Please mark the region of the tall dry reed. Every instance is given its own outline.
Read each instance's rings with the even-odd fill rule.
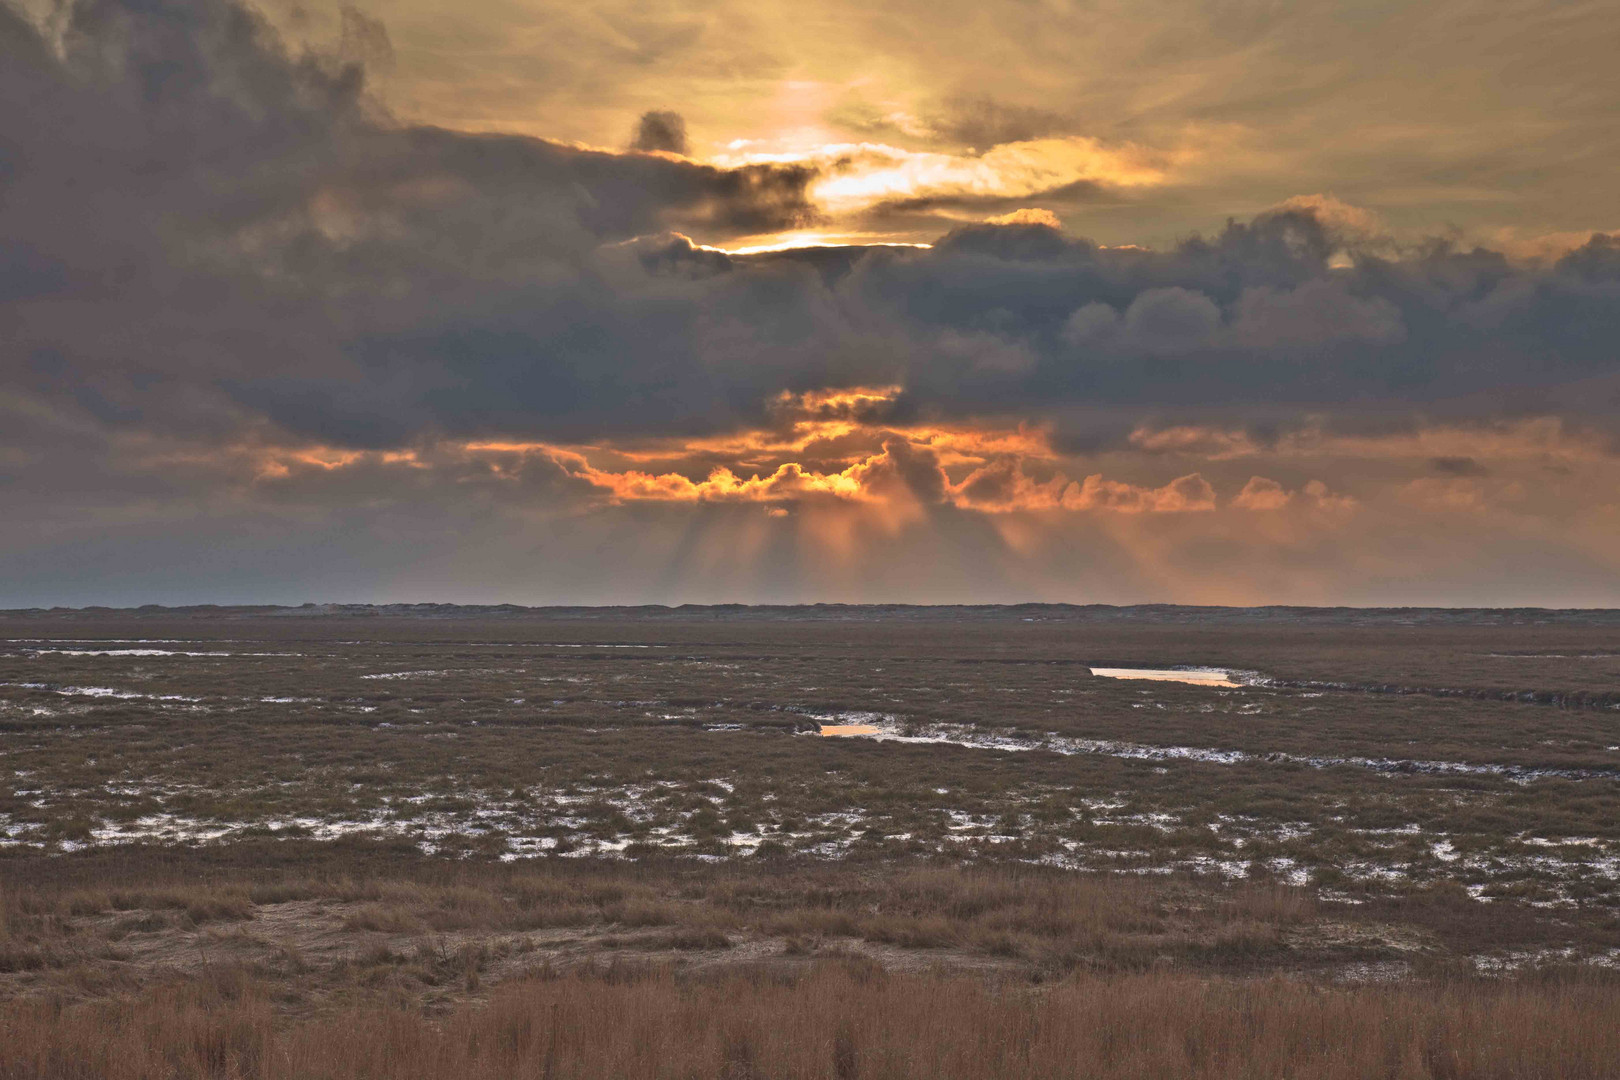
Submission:
[[[281,1020],[242,980],[222,977],[131,1002],[68,1007],[39,1002],[13,1004],[0,1020],[0,1078],[131,1080],[216,1077],[250,1080],[506,1080],[510,1078],[901,1078],[973,1080],[1007,1077],[1168,1078],[1269,1080],[1611,1079],[1620,1071],[1620,987],[1593,981],[1454,982],[1327,989],[1287,979],[1244,982],[1165,974],[1083,978],[1045,987],[996,985],[963,976],[886,974],[852,964],[827,964],[797,978],[762,972],[684,978],[666,969],[593,971],[508,984],[487,1002],[435,1019],[415,1010],[368,1008],[300,1021]]]

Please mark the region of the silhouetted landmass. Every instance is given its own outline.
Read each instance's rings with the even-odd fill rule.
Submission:
[[[1305,607],[1301,606],[1234,607],[1155,604],[1124,606],[1029,603],[1008,605],[815,604],[798,605],[719,604],[566,606],[478,605],[435,603],[350,604],[344,603],[307,603],[296,606],[270,605],[213,605],[0,609],[0,618],[97,619],[108,618],[187,619],[308,618],[408,618],[474,620],[693,620],[972,621],[1025,620],[1082,623],[1136,623],[1152,625],[1205,625],[1299,623],[1316,625],[1469,626],[1620,625],[1620,609],[1586,608]]]

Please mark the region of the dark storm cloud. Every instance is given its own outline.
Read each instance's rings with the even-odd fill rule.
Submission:
[[[684,155],[689,151],[685,121],[681,115],[673,111],[651,110],[640,116],[635,136],[631,144],[632,149],[644,151],[661,151]]]
[[[1097,181],[1081,180],[1026,195],[1011,196],[968,193],[931,194],[881,201],[860,212],[856,218],[861,227],[877,231],[904,231],[929,228],[937,234],[959,226],[962,221],[997,217],[1028,208],[1052,210],[1060,217],[1078,209],[1122,202],[1129,198],[1119,190]]]
[[[926,254],[869,256],[839,287],[905,324],[914,342],[978,340],[981,350],[937,351],[908,371],[907,389],[918,398],[1020,409],[1065,402],[1202,409],[1251,408],[1259,415],[1281,402],[1304,409],[1351,414],[1372,402],[1399,413],[1432,408],[1455,408],[1476,418],[1512,408],[1527,393],[1598,418],[1612,407],[1620,332],[1620,280],[1614,239],[1601,235],[1548,269],[1517,268],[1496,253],[1435,247],[1398,260],[1355,250],[1352,266],[1332,265],[1341,243],[1308,211],[1270,213],[1163,253],[1100,249],[1039,225],[975,226],[957,230]],[[982,360],[1014,345],[1032,359],[1021,371]],[[1587,403],[1561,398],[1559,388],[1577,384],[1608,388]]]
[[[1434,471],[1443,475],[1462,477],[1478,477],[1488,475],[1488,470],[1472,457],[1464,456],[1441,456],[1430,459],[1430,465]]]
[[[520,426],[572,410],[581,394],[625,394],[633,417],[642,369],[691,367],[692,302],[652,296],[627,320],[600,247],[674,226],[721,235],[800,225],[814,216],[804,194],[814,171],[799,166],[720,169],[647,156],[588,152],[529,138],[473,135],[393,124],[364,94],[365,68],[353,57],[385,54],[384,32],[362,20],[346,27],[341,57],[290,55],[252,12],[223,0],[88,0],[71,8],[56,46],[8,6],[0,10],[0,263],[0,297],[9,330],[3,377],[46,409],[99,422],[233,438],[260,417],[346,444],[404,440],[444,415],[448,427],[480,427],[484,418]]]
[[[8,8],[0,9],[0,46],[5,48],[5,100],[16,105],[0,120],[10,237],[35,235],[34,251],[61,258],[68,248],[103,250],[108,229],[132,246],[160,251],[169,262],[226,241],[252,241],[252,257],[329,258],[335,272],[367,269],[358,253],[439,265],[459,261],[458,272],[488,267],[514,248],[531,261],[682,222],[753,229],[794,225],[810,214],[803,188],[813,174],[803,168],[720,170],[654,158],[585,152],[535,139],[472,135],[392,124],[365,95],[365,66],[353,57],[386,55],[386,33],[358,16],[346,21],[339,56],[289,55],[256,15],[226,0],[88,0],[72,6],[57,58],[35,29]],[[388,214],[390,229],[361,230],[369,214]],[[330,222],[317,221],[323,200]]]
[[[1605,420],[1614,411],[1620,315],[1620,242],[1600,235],[1553,266],[1526,269],[1490,251],[1433,247],[1400,254],[1342,234],[1310,208],[1271,212],[1162,252],[1102,248],[1038,224],[957,228],[930,250],[856,249],[736,257],[701,247],[670,230],[717,238],[793,227],[814,219],[810,166],[714,168],[650,154],[590,152],[526,137],[470,134],[394,123],[365,93],[365,64],[386,56],[386,33],[357,22],[339,56],[291,55],[250,11],[223,0],[85,0],[71,9],[59,45],[0,7],[0,100],[26,105],[0,112],[0,305],[9,331],[2,375],[33,449],[56,444],[90,456],[107,432],[137,432],[219,446],[282,436],[371,449],[411,445],[442,436],[563,439],[714,431],[763,422],[777,393],[834,386],[902,384],[906,416],[999,414],[1056,421],[1065,446],[1116,444],[1144,414],[1239,423],[1265,439],[1308,416],[1343,426],[1422,413],[1468,422],[1536,410]],[[676,150],[670,118],[649,113],[637,144]],[[10,466],[12,484],[62,466]],[[986,105],[963,115],[1013,123]]]
[[[987,215],[1001,214],[1034,205],[1077,205],[1101,201],[1115,195],[1106,185],[1095,181],[1082,180],[1026,195],[1010,196],[963,193],[928,195],[880,202],[865,213],[874,215],[924,211],[961,211]]]

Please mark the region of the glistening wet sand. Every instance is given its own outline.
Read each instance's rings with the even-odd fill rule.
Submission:
[[[1106,678],[1180,682],[1196,685],[1226,687],[1237,687],[1243,684],[1233,679],[1231,671],[1226,669],[1174,669],[1093,667],[1089,669],[1093,676]]]
[[[820,725],[820,735],[825,736],[843,737],[858,736],[874,736],[881,733],[882,729],[872,724],[851,724],[829,725]]]

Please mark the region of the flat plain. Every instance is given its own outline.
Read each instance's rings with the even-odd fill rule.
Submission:
[[[436,607],[12,612],[0,625],[0,1076],[1613,1076],[1620,1057],[1620,612],[1106,608],[473,609]],[[1183,670],[1191,682],[1093,675],[1093,669]]]

